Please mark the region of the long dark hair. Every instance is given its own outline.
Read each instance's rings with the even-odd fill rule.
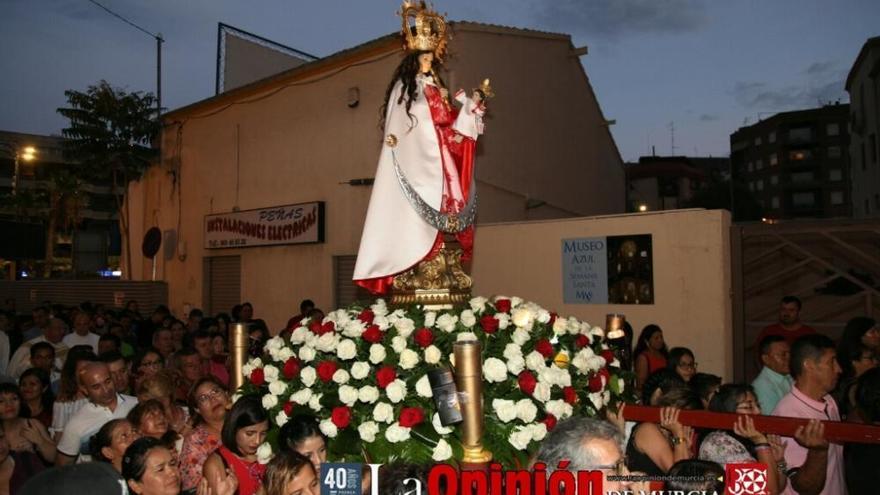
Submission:
[[[708,405],[708,410],[713,412],[736,413],[737,404],[746,394],[750,394],[758,399],[751,385],[730,383],[721,386]],[[737,435],[732,430],[724,432],[726,433],[744,445],[752,455],[756,455],[754,443],[747,438]]]
[[[327,440],[326,436],[320,431],[318,421],[316,417],[308,414],[296,414],[286,422],[280,431],[279,438],[279,443],[282,449],[295,450],[298,444],[311,437],[316,436],[321,437],[326,444]]]
[[[44,389],[43,393],[41,395],[41,403],[44,410],[52,411],[53,405],[55,398],[51,388],[51,381],[48,373],[44,370],[40,368],[30,368],[23,372],[19,380],[19,387],[25,378],[32,376],[36,378]]]
[[[262,406],[261,400],[258,395],[245,395],[235,402],[226,417],[221,432],[221,440],[224,446],[235,454],[240,456],[241,452],[236,441],[236,434],[240,429],[255,425],[269,420],[268,413]]]
[[[658,332],[662,332],[661,327],[655,324],[646,325],[641,332],[632,355],[635,360],[640,354],[648,349],[648,342],[653,335]],[[669,355],[664,341],[664,347],[659,351],[665,358]]]
[[[400,96],[394,104],[398,104],[405,103],[405,107],[406,113],[413,125],[415,125],[414,118],[410,111],[413,102],[418,96],[418,84],[415,77],[419,74],[420,65],[417,57],[423,54],[432,52],[421,51],[417,52],[410,52],[403,58],[396,69],[388,86],[382,106],[380,108],[380,115],[379,128],[384,129],[387,110],[395,85],[399,80],[402,84],[402,91]],[[440,77],[436,70],[440,65],[440,61],[435,57],[432,63],[433,73],[435,77],[435,84],[445,88],[445,84]]]

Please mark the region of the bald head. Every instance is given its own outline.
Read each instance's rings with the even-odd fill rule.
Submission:
[[[116,401],[116,391],[112,377],[107,364],[100,362],[89,362],[78,372],[78,382],[83,393],[88,397],[90,401],[96,405],[110,408],[111,410],[115,409]]]

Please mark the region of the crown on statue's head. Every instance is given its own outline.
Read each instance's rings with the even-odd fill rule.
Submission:
[[[402,19],[402,33],[405,39],[405,47],[407,51],[422,52],[433,52],[436,58],[441,58],[445,50],[447,39],[446,33],[447,27],[444,17],[428,7],[423,0],[418,2],[404,1],[399,14]]]

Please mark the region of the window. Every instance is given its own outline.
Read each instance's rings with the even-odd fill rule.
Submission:
[[[772,166],[776,166],[778,163],[778,157],[776,153],[774,153],[769,156],[769,165]]]
[[[842,170],[840,169],[830,169],[829,172],[829,180],[835,182],[843,180],[842,175]]]
[[[815,192],[798,192],[792,194],[792,205],[796,207],[801,207],[814,206],[816,202],[815,199]]]
[[[811,150],[806,149],[804,150],[790,150],[788,156],[789,160],[794,161],[800,161],[807,160],[811,159],[813,155]]]
[[[756,189],[759,191],[763,191],[764,187],[764,183],[763,179],[759,179],[756,184]]]
[[[748,162],[747,164],[747,168],[748,172],[753,172],[754,170],[754,166],[753,162]]]
[[[756,170],[760,170],[763,169],[763,161],[762,159],[758,159],[757,161],[756,159],[755,166]]]
[[[833,205],[840,205],[844,204],[844,195],[843,191],[832,191],[830,197],[832,206]]]
[[[780,202],[778,196],[773,196],[771,199],[771,208],[775,209],[779,209]]]
[[[838,146],[831,146],[827,148],[827,154],[828,158],[840,158],[841,154],[841,148]]]
[[[789,129],[788,134],[788,141],[793,143],[802,142],[807,142],[812,140],[812,131],[810,127],[800,127]]]
[[[776,141],[776,132],[774,131],[768,135],[768,143],[775,143]]]
[[[759,136],[754,139],[754,145],[756,146],[760,146],[762,143],[762,138]]]
[[[755,183],[752,181],[750,181],[748,185],[749,190],[751,191],[755,191]]]
[[[772,175],[770,178],[770,184],[773,185],[777,185],[778,183],[778,175]]]
[[[838,123],[830,123],[826,125],[826,132],[827,136],[838,136],[840,133],[840,128]]]
[[[804,171],[802,172],[795,172],[790,174],[791,182],[796,183],[812,182],[815,178],[813,171]]]

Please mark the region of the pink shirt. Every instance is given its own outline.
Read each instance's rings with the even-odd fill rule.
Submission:
[[[837,405],[831,395],[825,395],[822,401],[816,401],[802,393],[794,384],[790,392],[781,399],[773,411],[772,415],[777,416],[837,421],[841,421]],[[835,443],[829,443],[827,468],[825,486],[819,495],[846,495],[844,471],[843,446]],[[783,438],[788,443],[785,452],[785,459],[789,469],[799,467],[805,462],[807,455],[807,449],[803,447],[792,438]],[[782,495],[795,495],[799,492],[793,490],[790,481]]]

